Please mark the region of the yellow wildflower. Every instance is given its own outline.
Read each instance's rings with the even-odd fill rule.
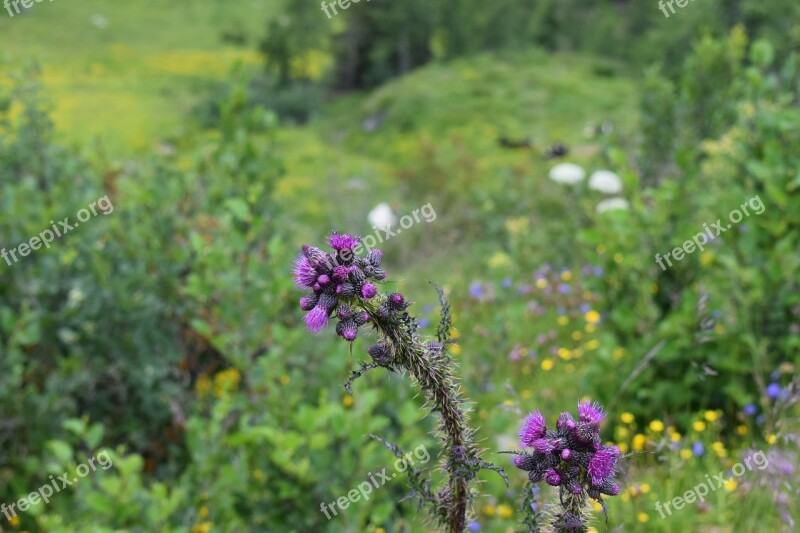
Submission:
[[[511,518],[513,515],[513,510],[508,504],[502,504],[497,507],[496,511],[498,516],[502,518]]]

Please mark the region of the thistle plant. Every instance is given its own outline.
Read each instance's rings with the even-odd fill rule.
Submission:
[[[537,410],[527,415],[520,429],[520,446],[528,450],[515,452],[513,462],[516,467],[527,472],[530,484],[535,486],[543,481],[548,485],[558,488],[559,503],[550,510],[545,526],[545,530],[561,532],[586,532],[589,515],[588,498],[596,499],[606,511],[603,495],[616,496],[621,491],[614,477],[617,473],[620,450],[615,446],[603,445],[600,439],[599,426],[605,415],[601,406],[587,402],[578,403],[578,421],[568,412],[562,412],[555,425],[555,430],[547,429],[544,416]],[[527,522],[530,530],[537,530],[536,517]]]
[[[427,507],[437,524],[451,533],[465,532],[468,514],[475,492],[471,485],[480,469],[496,470],[507,480],[502,470],[480,458],[480,451],[473,440],[474,430],[467,426],[468,410],[453,371],[454,365],[446,350],[450,340],[451,320],[448,304],[441,290],[437,288],[441,305],[441,319],[435,340],[424,340],[419,336],[417,320],[407,312],[411,302],[398,292],[380,293],[379,288],[388,275],[381,267],[382,253],[375,248],[360,258],[356,251],[360,246],[358,237],[334,233],[327,240],[334,252],[329,253],[310,245],[303,245],[293,271],[295,283],[302,289],[310,289],[311,293],[301,298],[300,307],[307,312],[305,322],[308,330],[315,334],[323,330],[331,319],[337,320],[336,333],[352,346],[362,327],[369,325],[379,339],[366,350],[372,360],[353,372],[345,387],[352,395],[352,383],[371,369],[383,368],[391,372],[409,373],[425,394],[430,410],[438,415],[439,421],[437,435],[442,443],[442,468],[448,476],[440,488],[434,488],[416,469],[409,472],[408,480],[421,507]],[[402,450],[379,437],[374,437],[397,455]]]

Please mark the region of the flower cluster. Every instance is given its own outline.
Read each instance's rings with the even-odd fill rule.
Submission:
[[[309,245],[303,245],[292,272],[296,285],[302,289],[310,289],[314,292],[300,298],[300,307],[307,312],[304,319],[307,327],[312,333],[318,333],[326,326],[330,317],[334,315],[339,319],[336,328],[337,334],[347,341],[351,342],[356,339],[359,327],[369,322],[369,316],[366,312],[357,310],[359,302],[367,301],[375,297],[379,291],[373,281],[378,282],[386,279],[386,273],[381,269],[382,251],[375,249],[371,250],[365,258],[357,257],[354,251],[360,240],[357,236],[334,233],[327,239],[334,253],[327,253],[320,249]],[[406,303],[401,295],[390,295],[385,306],[402,307]]]
[[[602,502],[602,495],[617,496],[621,490],[614,478],[621,451],[615,446],[602,445],[598,427],[606,415],[600,406],[586,401],[578,405],[579,417],[576,421],[569,412],[563,412],[557,421],[555,430],[548,430],[543,415],[538,410],[529,414],[524,421],[520,431],[520,445],[531,450],[518,452],[514,458],[514,465],[527,472],[531,483],[536,484],[543,480],[549,485],[560,488],[561,502],[576,501],[582,504],[586,496]],[[566,507],[564,512],[558,514],[557,531],[585,531],[585,524],[580,505]]]

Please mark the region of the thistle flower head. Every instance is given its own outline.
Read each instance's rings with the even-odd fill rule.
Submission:
[[[321,306],[317,305],[305,315],[304,320],[309,331],[315,334],[320,332],[328,324],[328,311]]]
[[[546,423],[543,416],[539,410],[535,410],[526,417],[519,432],[520,440],[520,445],[523,447],[532,447],[534,441],[544,436],[546,429]]]
[[[592,403],[585,401],[578,404],[579,417],[581,421],[594,424],[599,424],[605,417],[605,412],[598,402]]]
[[[333,232],[327,239],[335,253],[327,253],[317,247],[306,245],[301,246],[301,253],[295,261],[292,273],[295,284],[302,289],[310,289],[314,292],[300,299],[300,308],[307,312],[304,319],[307,327],[312,333],[318,333],[327,325],[328,319],[336,308],[339,321],[353,323],[347,325],[337,326],[337,333],[346,340],[351,341],[357,337],[357,328],[369,321],[369,314],[354,311],[367,300],[374,298],[378,293],[378,289],[374,283],[385,279],[386,273],[379,268],[382,257],[381,251],[371,250],[366,259],[355,256],[354,250],[360,242],[360,238],[350,235]],[[403,298],[402,304],[394,303],[398,311],[406,304]],[[397,303],[397,296],[389,300]]]
[[[292,271],[294,281],[298,288],[303,289],[311,288],[316,282],[319,275],[305,255],[300,255],[295,261],[295,265]]]
[[[545,419],[539,411],[532,412],[525,418],[520,433],[520,443],[522,447],[534,449],[530,452],[518,451],[513,460],[514,466],[527,472],[530,483],[534,485],[543,481],[549,485],[559,488],[559,502],[561,509],[553,515],[557,531],[585,531],[585,502],[588,497],[602,502],[602,496],[617,496],[621,489],[614,479],[621,453],[617,446],[602,446],[598,424],[606,417],[601,405],[582,401],[578,406],[578,421],[568,412],[561,413],[557,421],[555,430],[546,430]]]
[[[620,455],[619,449],[615,446],[604,446],[592,456],[587,467],[587,472],[591,478],[592,485],[599,486],[608,478],[612,476],[618,459]]]
[[[360,241],[360,238],[347,234],[339,234],[334,232],[328,237],[328,241],[331,247],[338,252],[346,250],[352,251]]]
[[[371,283],[366,283],[362,286],[361,293],[362,297],[366,299],[370,299],[374,297],[377,293],[377,288]]]

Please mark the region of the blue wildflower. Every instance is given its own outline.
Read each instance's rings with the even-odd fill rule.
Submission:
[[[558,292],[565,295],[570,294],[572,290],[570,286],[566,283],[562,283],[558,285]]]
[[[767,387],[766,392],[768,397],[772,399],[777,399],[781,394],[781,388],[778,384],[773,382]]]
[[[511,287],[513,283],[513,280],[509,278],[506,278],[502,280],[501,284],[502,288],[507,289]]]
[[[756,414],[758,409],[756,405],[752,404],[749,404],[744,407],[743,412],[744,416],[752,416]]]
[[[701,442],[697,441],[696,440],[693,444],[692,451],[694,455],[698,457],[703,455],[704,453],[704,448]]]
[[[469,290],[470,294],[473,298],[478,299],[482,298],[484,294],[483,287],[481,283],[477,281],[471,283]]]

